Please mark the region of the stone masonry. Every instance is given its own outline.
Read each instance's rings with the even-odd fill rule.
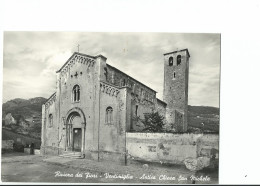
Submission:
[[[166,118],[166,121],[170,129],[176,126],[184,133],[187,129],[188,80],[189,64],[189,51],[187,49],[164,54],[164,99],[163,101],[156,98],[156,91],[105,62],[107,58],[101,55],[93,56],[75,52],[57,72],[56,91],[47,101],[42,107],[42,135],[41,154],[53,154],[60,155],[76,151],[80,152],[82,157],[99,160],[108,159],[124,162],[126,155],[126,132],[136,131],[140,130],[133,118],[136,116],[143,118],[146,113],[157,111]]]

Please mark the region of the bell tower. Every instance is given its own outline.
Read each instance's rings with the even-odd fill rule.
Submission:
[[[173,128],[180,132],[187,132],[187,125],[188,103],[188,90],[189,68],[189,60],[190,56],[187,48],[182,50],[180,50],[164,54],[164,79],[163,100],[167,103],[166,114],[167,128]]]

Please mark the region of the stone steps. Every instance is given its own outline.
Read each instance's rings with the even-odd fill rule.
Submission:
[[[63,154],[59,155],[59,157],[69,158],[78,159],[82,159],[81,152],[66,152]]]

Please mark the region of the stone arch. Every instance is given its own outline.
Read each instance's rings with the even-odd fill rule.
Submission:
[[[66,117],[66,134],[65,143],[66,143],[65,147],[66,151],[81,151],[81,152],[82,157],[84,152],[85,146],[85,134],[86,122],[86,118],[84,113],[80,108],[76,107],[74,107],[67,112]]]
[[[66,122],[68,122],[70,118],[70,116],[74,113],[78,113],[79,115],[82,119],[84,124],[86,124],[86,118],[84,112],[79,107],[75,107],[71,109],[67,112],[66,117]]]

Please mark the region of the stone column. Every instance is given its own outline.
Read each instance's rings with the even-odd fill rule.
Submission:
[[[68,139],[67,135],[68,137],[68,126],[66,122],[65,124],[65,151],[67,151],[68,143],[67,139]]]
[[[85,133],[86,123],[82,123],[81,125],[82,135],[82,143],[81,152],[81,156],[84,157],[85,153],[84,155],[85,145]]]
[[[73,149],[73,129],[72,124],[69,124],[69,149],[67,150],[72,151]]]

